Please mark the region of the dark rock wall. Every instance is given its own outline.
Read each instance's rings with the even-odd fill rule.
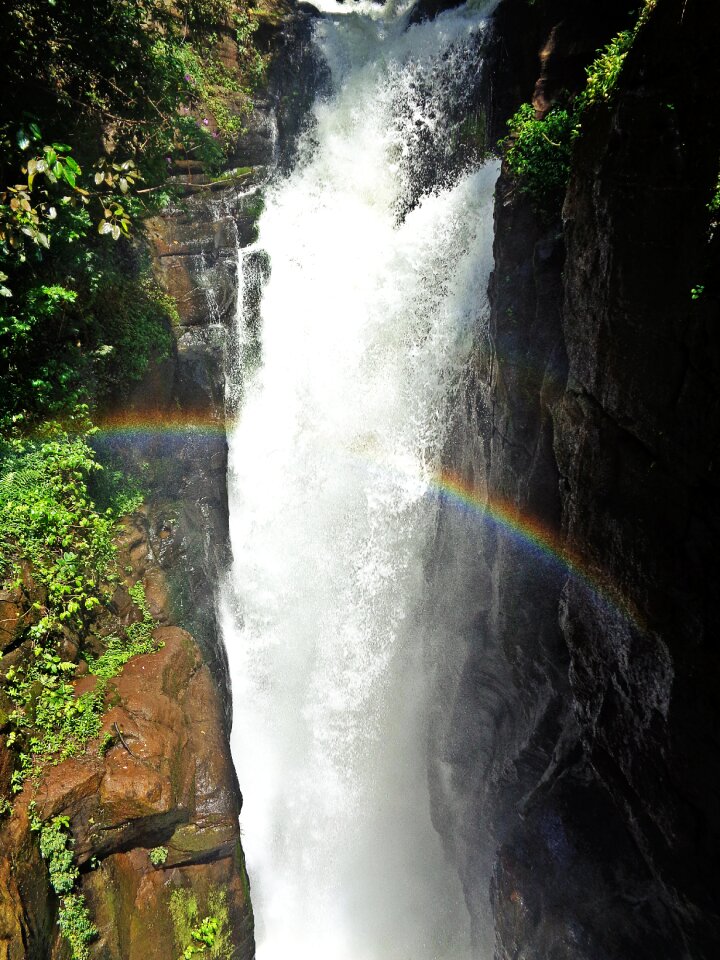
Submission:
[[[466,398],[447,451],[447,463],[501,519],[472,519],[446,507],[440,518],[428,603],[450,626],[428,631],[445,652],[431,734],[431,779],[436,823],[459,864],[481,957],[580,960],[709,960],[720,953],[718,858],[719,799],[717,609],[718,560],[714,540],[719,518],[717,479],[719,372],[718,242],[707,207],[717,182],[720,147],[720,111],[717,106],[719,8],[696,0],[661,0],[626,60],[613,104],[590,113],[576,149],[562,221],[539,220],[506,173],[497,186],[495,257],[489,328],[480,339]],[[620,10],[608,34],[610,3],[597,18],[582,4],[538,3],[530,13],[514,0],[504,0],[496,17],[496,118],[532,96],[541,110],[578,70],[576,62],[627,24]],[[509,503],[522,524],[539,521],[549,544],[572,558],[572,571],[507,524]]]

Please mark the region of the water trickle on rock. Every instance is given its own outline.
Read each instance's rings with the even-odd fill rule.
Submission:
[[[241,268],[253,290],[240,296],[238,343],[246,358],[240,415],[230,438],[230,519],[234,562],[224,598],[224,629],[233,686],[233,752],[245,798],[242,826],[255,910],[258,960],[465,960],[470,956],[469,924],[457,876],[431,823],[425,757],[426,692],[419,610],[426,550],[435,528],[437,502],[427,494],[446,434],[449,408],[458,398],[473,342],[484,315],[492,246],[492,200],[497,164],[456,163],[458,126],[448,112],[481,69],[482,10],[462,9],[406,29],[407,14],[368,3],[347,8],[327,0],[315,37],[332,75],[332,93],[318,98],[295,170],[268,191],[256,246],[241,252]]]

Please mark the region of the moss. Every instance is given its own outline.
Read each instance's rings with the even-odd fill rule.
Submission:
[[[232,952],[232,935],[229,918],[228,897],[226,889],[219,885],[211,885],[205,898],[199,898],[193,890],[182,888],[175,889],[170,896],[169,909],[173,924],[173,929],[176,945],[182,952],[182,958],[189,958],[200,956],[217,959],[229,957]]]

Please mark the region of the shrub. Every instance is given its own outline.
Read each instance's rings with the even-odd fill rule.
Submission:
[[[150,850],[149,855],[150,862],[155,866],[162,866],[167,861],[168,853],[168,849],[163,846],[159,846]]]
[[[506,159],[509,169],[518,179],[520,190],[529,196],[537,207],[547,211],[555,208],[564,194],[569,173],[573,120],[571,113],[567,109],[553,108],[542,121],[535,118],[535,111],[531,104],[523,104],[508,123],[510,135],[503,143],[506,148]]]
[[[585,87],[577,99],[576,108],[579,113],[594,104],[611,100],[615,92],[618,79],[627,55],[631,48],[639,31],[649,18],[656,5],[657,0],[644,0],[644,4],[634,26],[619,33],[599,52],[597,57],[586,70],[587,79]]]
[[[639,31],[647,21],[658,0],[644,0],[644,5],[634,26],[617,34],[599,54],[586,71],[587,78],[585,87],[580,94],[565,105],[553,107],[543,119],[536,119],[533,105],[526,103],[508,120],[509,136],[501,142],[509,170],[517,177],[519,189],[530,197],[537,211],[544,215],[552,215],[559,209],[568,181],[573,140],[580,134],[583,115],[594,105],[609,102],[613,97],[625,59]]]

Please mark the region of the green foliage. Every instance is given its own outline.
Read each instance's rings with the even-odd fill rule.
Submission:
[[[69,893],[73,888],[79,876],[79,871],[74,861],[74,857],[70,845],[72,841],[69,835],[69,818],[65,816],[57,816],[41,826],[39,842],[41,855],[47,861],[51,884],[55,892],[59,894]]]
[[[611,100],[615,92],[617,82],[626,57],[632,46],[639,31],[646,22],[656,5],[657,0],[644,0],[644,4],[634,26],[617,34],[602,50],[586,71],[587,77],[586,86],[576,101],[576,109],[580,112],[595,104]]]
[[[586,107],[598,102],[610,100],[615,90],[617,81],[626,56],[632,45],[635,34],[634,30],[628,29],[617,34],[594,61],[587,70],[587,84],[580,98],[581,106]]]
[[[186,100],[188,88],[179,54],[192,43],[202,45],[222,21],[227,21],[233,4],[228,0],[187,0],[173,6],[160,0],[97,0],[91,5],[78,0],[56,0],[49,4],[38,4],[32,0],[8,0],[0,12],[3,62],[0,72],[6,102],[11,105],[17,100],[29,113],[40,117],[47,109],[47,99],[55,100],[55,116],[63,129],[113,124],[113,145],[135,157],[162,153],[173,140],[175,116],[178,106]]]
[[[65,222],[69,230],[58,233],[54,242],[52,263],[41,272],[50,282],[37,283],[38,271],[32,263],[15,271],[12,297],[0,300],[0,359],[7,368],[6,387],[0,400],[0,419],[24,409],[32,417],[52,416],[69,406],[94,399],[101,400],[143,376],[150,363],[170,355],[173,341],[171,330],[178,314],[173,300],[162,293],[152,275],[149,262],[128,250],[112,250],[99,238],[90,236],[92,226],[86,212],[80,210]]]
[[[191,960],[196,956],[205,956],[219,959],[230,955],[232,948],[226,892],[220,887],[215,886],[210,889],[207,900],[207,914],[201,918],[196,896],[191,890],[177,889],[172,892],[169,906],[174,928],[176,942],[182,950],[179,960]]]
[[[83,893],[72,893],[78,881],[79,873],[72,849],[73,842],[68,816],[57,816],[43,824],[37,817],[33,807],[30,811],[32,829],[39,833],[39,844],[42,857],[47,861],[51,887],[60,897],[58,924],[70,947],[72,960],[90,960],[89,944],[98,936],[98,930],[92,922]]]
[[[150,862],[155,866],[162,866],[167,861],[168,849],[163,846],[159,846],[150,850],[149,855]]]
[[[117,581],[116,552],[112,541],[116,522],[128,503],[116,485],[117,501],[99,513],[90,494],[90,479],[101,470],[88,441],[91,434],[81,409],[71,425],[81,433],[71,434],[59,424],[47,424],[41,437],[30,439],[17,436],[6,440],[0,450],[0,579],[5,587],[27,590],[30,576],[33,593],[43,598],[35,602],[25,630],[31,646],[27,657],[4,672],[3,688],[13,707],[9,715],[8,745],[17,749],[17,764],[12,776],[12,790],[18,793],[27,777],[39,774],[45,764],[58,762],[82,752],[88,741],[99,733],[107,683],[132,656],[158,649],[151,635],[154,625],[140,582],[129,591],[142,619],[130,625],[122,638],[113,635],[104,640],[105,650],[97,659],[86,653],[89,670],[99,678],[94,688],[76,697],[73,680],[77,664],[63,656],[66,632],[80,640],[86,635],[95,616],[109,602],[111,585]]]
[[[541,119],[536,119],[534,107],[529,103],[523,104],[508,122],[509,136],[501,142],[509,170],[517,179],[519,189],[530,197],[537,211],[542,215],[552,215],[559,209],[568,181],[573,140],[580,134],[583,115],[595,105],[609,102],[614,95],[618,79],[626,57],[638,33],[655,7],[657,0],[644,0],[644,5],[634,26],[617,34],[586,70],[587,78],[585,87],[579,95],[562,106],[556,105]]]
[[[41,438],[29,440],[19,437],[7,440],[1,453],[2,473],[0,480],[0,577],[18,586],[22,585],[24,563],[31,565],[33,579],[45,592],[47,599],[39,611],[39,620],[32,628],[32,636],[37,642],[64,623],[78,630],[84,628],[92,611],[101,603],[102,582],[108,578],[114,558],[112,535],[115,519],[112,514],[99,515],[88,492],[88,480],[91,474],[101,469],[88,442],[90,431],[72,435],[58,424],[46,424]],[[82,428],[84,411],[80,411],[73,426]]]
[[[93,191],[82,184],[82,169],[71,153],[73,148],[60,142],[43,143],[40,129],[35,122],[18,127],[14,137],[8,136],[8,127],[0,128],[0,150],[7,175],[13,173],[14,183],[0,187],[0,254],[8,265],[25,263],[32,252],[37,260],[43,259],[43,249],[49,249],[52,237],[66,231],[69,212],[88,205],[93,198],[103,215],[97,227],[101,234],[109,234],[116,240],[129,233],[130,221],[124,209],[110,194],[118,189],[124,194],[141,177],[132,159],[116,164],[101,157],[96,163]],[[12,296],[12,291],[5,287],[4,297]]]
[[[537,206],[543,209],[553,209],[562,197],[567,183],[570,162],[573,118],[567,109],[553,108],[542,121],[535,119],[535,111],[531,104],[523,104],[509,122],[510,136],[503,142],[506,147],[506,161],[511,172],[518,178],[520,189],[530,197]]]
[[[63,935],[70,945],[72,960],[90,960],[89,944],[98,936],[98,931],[92,920],[83,894],[70,894],[62,898],[58,914],[58,925]]]
[[[182,0],[174,5],[161,0],[97,0],[57,0],[39,5],[35,0],[9,0],[0,6],[0,272],[0,364],[7,369],[7,384],[0,399],[0,421],[23,410],[37,418],[54,417],[78,402],[101,401],[143,375],[149,363],[167,355],[173,345],[169,329],[178,312],[160,290],[130,242],[131,224],[169,201],[174,189],[166,183],[178,160],[200,159],[211,174],[219,171],[252,106],[252,91],[263,78],[268,58],[254,46],[260,14],[244,0]],[[217,52],[218,30],[237,38],[239,70],[227,68]]]
[[[88,655],[87,660],[90,673],[106,681],[117,675],[121,669],[132,657],[153,652],[159,648],[152,635],[156,625],[148,607],[142,581],[129,588],[130,596],[142,614],[142,619],[129,625],[123,638],[112,634],[104,640],[106,649],[98,659]]]

